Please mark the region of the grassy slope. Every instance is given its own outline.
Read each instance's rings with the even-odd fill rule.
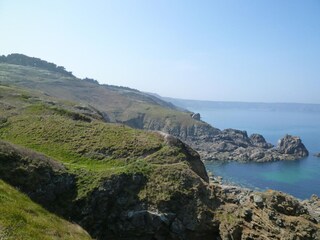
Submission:
[[[105,123],[100,112],[89,106],[87,102],[75,102],[56,98],[38,90],[31,90],[28,84],[34,80],[26,81],[25,79],[31,76],[41,87],[41,82],[51,82],[46,88],[52,83],[52,92],[59,89],[54,87],[63,82],[63,88],[68,84],[71,89],[73,84],[82,84],[82,81],[59,76],[57,81],[43,77],[49,72],[30,68],[26,71],[25,67],[7,65],[8,69],[14,70],[12,81],[10,71],[6,70],[7,77],[0,71],[0,89],[0,139],[40,152],[64,164],[69,172],[77,176],[77,196],[72,200],[78,202],[84,200],[100,187],[103,182],[121,174],[142,174],[147,180],[146,185],[142,187],[137,195],[141,201],[156,205],[166,206],[165,201],[173,210],[180,209],[180,203],[175,199],[190,199],[197,191],[197,186],[204,184],[190,167],[189,157],[181,147],[167,143],[160,134],[153,132],[147,132],[130,128],[120,124]],[[147,105],[157,116],[161,117],[161,109],[167,114],[176,114],[175,110],[144,102],[141,105]],[[18,84],[11,84],[18,79],[22,81]],[[37,73],[42,76],[35,77]],[[181,117],[187,113],[181,113]],[[18,74],[20,67],[22,71]],[[131,102],[125,99],[126,103]],[[81,87],[81,91],[86,88]],[[109,98],[109,94],[104,95]],[[118,100],[119,94],[116,94]]]
[[[156,101],[152,97],[135,90],[110,86],[104,86],[89,82],[80,80],[73,77],[67,77],[61,74],[52,72],[45,70],[36,68],[0,63],[0,82],[3,84],[13,84],[33,89],[37,89],[53,96],[63,99],[90,104],[103,112],[107,113],[111,121],[125,122],[145,114],[147,123],[140,128],[149,128],[148,123],[155,122],[169,123],[173,125],[189,126],[192,125],[201,125],[205,123],[193,120],[190,116],[190,113],[176,110],[175,108],[163,102]]]
[[[77,174],[79,183],[78,192],[80,198],[97,186],[101,180],[113,174],[128,173],[141,173],[147,175],[159,168],[170,168],[173,163],[178,168],[188,168],[185,154],[179,148],[167,145],[159,134],[152,132],[147,132],[130,128],[123,125],[107,123],[100,121],[97,116],[89,117],[85,115],[79,120],[74,120],[75,103],[60,101],[37,92],[31,92],[25,89],[7,86],[0,86],[0,112],[3,120],[0,124],[0,138],[5,140],[43,153],[65,164],[71,172]]]
[[[0,179],[0,239],[10,239],[14,240],[25,239],[40,239],[44,240],[55,239],[91,239],[89,235],[77,225],[68,222],[50,213],[38,205],[34,203],[26,196],[2,181]]]

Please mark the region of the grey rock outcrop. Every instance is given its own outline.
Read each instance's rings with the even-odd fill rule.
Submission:
[[[266,142],[265,138],[262,135],[258,134],[252,134],[250,137],[251,143],[255,146],[267,149],[271,148],[274,146],[271,144]]]
[[[302,202],[307,209],[310,214],[317,222],[318,223],[320,223],[320,198],[316,195],[315,194],[311,196],[310,199],[306,200],[305,200]]]
[[[255,192],[237,187],[221,185],[213,185],[217,193],[222,202],[217,211],[222,213],[218,217],[220,223],[219,227],[221,239],[225,240],[234,239],[238,240],[245,239],[255,239],[259,240],[270,239],[284,240],[301,239],[319,239],[320,236],[319,223],[313,216],[314,212],[310,207],[309,202],[301,202],[289,195],[279,192],[270,190],[265,192]]]
[[[299,137],[288,135],[287,135],[279,141],[278,148],[279,153],[285,154],[289,154],[294,155],[300,158],[308,156],[309,154],[308,150],[306,148]]]
[[[279,141],[279,145],[275,147],[271,144],[266,142],[263,136],[258,134],[252,134],[249,138],[246,131],[231,129],[226,129],[210,137],[199,139],[194,139],[187,141],[189,144],[199,152],[203,160],[212,161],[212,160],[227,161],[235,161],[248,162],[252,161],[259,162],[266,162],[282,160],[296,160],[308,156],[308,152],[304,145],[299,137],[287,135]]]
[[[194,113],[190,116],[192,116],[192,118],[198,121],[202,120],[201,119],[200,113]]]

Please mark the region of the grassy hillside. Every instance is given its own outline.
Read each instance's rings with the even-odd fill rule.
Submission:
[[[91,239],[90,237],[82,228],[75,224],[70,223],[50,213],[40,206],[31,201],[28,197],[1,180],[0,181],[0,239],[8,240],[43,239],[41,240],[59,239],[67,240],[75,239],[73,240],[84,239]]]
[[[103,239],[119,235],[121,221],[117,214],[126,214],[130,210],[150,208],[155,209],[159,207],[165,211],[175,211],[180,208],[181,199],[192,199],[204,185],[203,180],[208,181],[208,177],[198,154],[178,140],[157,132],[150,132],[134,129],[122,124],[106,123],[101,112],[88,104],[74,102],[49,96],[41,91],[33,90],[12,84],[0,85],[0,111],[1,115],[0,130],[0,139],[10,143],[0,143],[0,175],[2,179],[26,192],[33,200],[42,204],[47,208],[79,223],[95,237]],[[104,225],[108,223],[112,225],[119,221],[115,231]],[[190,217],[198,211],[192,201]],[[133,232],[126,230],[127,234],[140,234],[145,230],[141,230]],[[89,219],[84,209],[91,212]],[[97,204],[101,206],[97,209],[93,207]],[[105,224],[99,224],[102,218]],[[99,215],[107,210],[107,214]],[[110,215],[116,218],[110,219]],[[116,199],[126,199],[121,201]],[[96,201],[100,203],[91,203]]]
[[[59,72],[37,67],[17,65],[17,64],[0,63],[0,83],[13,85],[40,91],[50,96],[91,106],[100,111],[106,121],[122,123],[136,128],[156,130],[162,130],[185,139],[189,135],[193,135],[199,128],[205,127],[207,132],[212,130],[206,123],[192,119],[190,115],[192,113],[186,111],[182,111],[171,104],[151,95],[143,93],[133,89],[106,85],[100,85],[96,82],[89,79],[80,80],[73,76],[70,76]]]
[[[81,112],[84,107],[79,110],[76,103],[61,101],[47,96],[38,92],[31,92],[25,89],[6,86],[0,86],[0,96],[2,96],[0,104],[0,110],[2,118],[2,123],[0,126],[0,138],[35,150],[46,154],[62,162],[72,170],[76,170],[81,169],[92,176],[91,181],[96,178],[116,173],[132,172],[136,171],[146,173],[156,165],[157,159],[161,152],[166,152],[168,148],[159,134],[147,132],[130,128],[120,124],[117,125],[100,121],[100,117],[99,112],[90,111],[90,114]]]

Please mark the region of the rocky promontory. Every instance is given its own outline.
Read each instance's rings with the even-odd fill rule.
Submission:
[[[296,160],[307,156],[310,154],[299,137],[295,136],[287,135],[280,139],[277,146],[274,146],[266,141],[262,135],[258,134],[253,134],[249,137],[246,131],[231,129],[225,129],[217,134],[204,138],[195,138],[186,141],[199,152],[203,160],[233,161],[250,162],[250,161],[261,162],[266,162],[282,160]]]
[[[145,116],[138,120],[133,120],[134,124],[130,126],[152,130],[162,131],[178,138],[185,142],[199,152],[202,160],[207,161],[218,161],[263,162],[267,162],[283,160],[295,160],[303,158],[309,155],[309,153],[299,137],[295,136],[287,135],[280,139],[277,146],[267,142],[263,136],[259,134],[253,134],[249,136],[246,131],[231,129],[220,130],[201,120],[201,117],[199,113],[191,113],[189,121],[174,122],[172,119],[166,119],[165,121],[150,119]]]

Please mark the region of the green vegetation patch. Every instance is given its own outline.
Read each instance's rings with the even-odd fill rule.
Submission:
[[[33,202],[26,196],[2,181],[0,179],[0,239],[6,240],[39,239],[45,240],[54,239],[63,239],[67,240],[76,239],[91,239],[89,235],[79,226],[68,222],[52,214]]]
[[[84,196],[100,184],[102,180],[114,174],[127,173],[142,173],[146,175],[150,173],[154,167],[152,164],[144,160],[147,156],[161,149],[164,144],[163,140],[158,134],[141,131],[120,125],[108,124],[98,121],[87,122],[85,121],[76,121],[62,114],[53,114],[51,110],[41,105],[33,105],[20,115],[10,117],[0,130],[0,138],[5,140],[34,150],[45,154],[65,164],[71,172],[77,175],[78,183],[78,197]]]

